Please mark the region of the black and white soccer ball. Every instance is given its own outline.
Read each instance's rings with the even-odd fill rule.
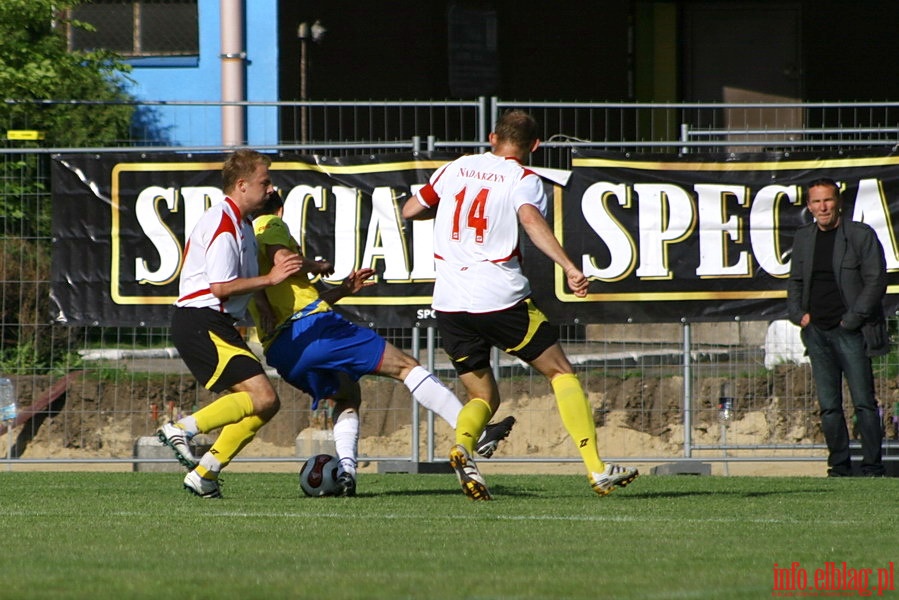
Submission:
[[[340,489],[337,482],[337,474],[339,462],[336,457],[328,454],[321,454],[311,457],[304,463],[299,473],[300,485],[301,490],[308,496],[318,497],[336,495]]]

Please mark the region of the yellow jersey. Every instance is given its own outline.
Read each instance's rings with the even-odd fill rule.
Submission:
[[[311,314],[330,310],[330,306],[320,299],[318,291],[304,272],[289,277],[279,284],[266,288],[265,293],[273,311],[278,325],[282,325],[287,321]],[[291,235],[285,222],[278,215],[267,214],[256,217],[252,223],[258,247],[258,265],[260,274],[267,274],[273,266],[268,251],[271,246],[283,246],[294,252],[299,253],[299,245]],[[251,313],[255,322],[259,324],[258,311],[254,301],[251,306]]]

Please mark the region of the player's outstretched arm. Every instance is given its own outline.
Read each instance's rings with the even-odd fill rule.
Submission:
[[[548,224],[538,209],[534,205],[525,204],[518,211],[518,216],[523,228],[535,246],[564,270],[569,286],[574,294],[579,297],[586,296],[588,284],[586,276],[576,266],[559,243]]]
[[[331,289],[321,292],[320,297],[326,302],[332,305],[347,296],[355,294],[364,287],[375,283],[366,281],[376,273],[372,268],[364,268],[352,272],[345,278],[341,284]]]

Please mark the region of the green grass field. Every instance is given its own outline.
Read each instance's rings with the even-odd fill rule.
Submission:
[[[827,562],[874,570],[870,587],[876,586],[877,569],[899,561],[899,479],[866,479],[646,476],[602,499],[594,495],[582,476],[492,475],[488,480],[496,500],[476,504],[462,495],[452,475],[361,474],[356,498],[305,498],[299,492],[296,474],[231,473],[225,480],[223,500],[200,500],[181,490],[181,477],[173,473],[98,473],[0,472],[0,598],[152,598],[156,600],[282,598],[771,598],[774,587],[774,565],[800,564],[813,587],[813,573]]]

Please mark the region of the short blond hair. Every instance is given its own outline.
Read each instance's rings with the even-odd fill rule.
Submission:
[[[271,159],[257,151],[248,149],[242,149],[234,152],[227,158],[223,165],[222,171],[223,183],[223,190],[226,194],[231,192],[234,188],[239,180],[248,178],[253,175],[260,163],[267,167],[271,165]]]

